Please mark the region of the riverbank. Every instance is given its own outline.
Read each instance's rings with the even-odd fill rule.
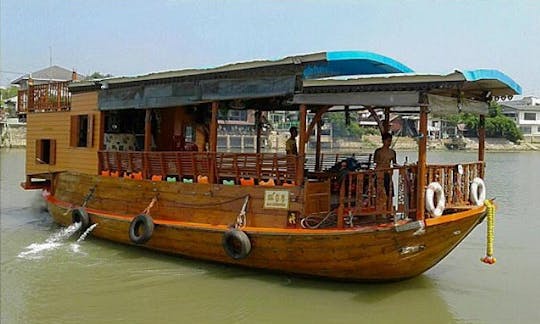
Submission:
[[[540,144],[537,143],[533,144],[522,141],[519,145],[502,138],[486,138],[486,151],[506,151],[510,152],[514,151],[518,152],[525,151],[540,151]],[[351,144],[361,144],[355,148],[363,149],[373,149],[381,146],[382,144],[380,137],[381,136],[372,135],[368,136],[364,136],[361,143],[341,143],[340,147],[354,148],[349,145]],[[408,137],[394,137],[393,142],[393,148],[397,150],[413,150],[417,149],[417,142],[415,139]],[[444,140],[438,139],[428,139],[428,149],[433,151],[442,150],[440,151],[448,150],[444,144]],[[478,150],[478,139],[474,138],[463,138],[466,143],[465,150],[470,151]]]

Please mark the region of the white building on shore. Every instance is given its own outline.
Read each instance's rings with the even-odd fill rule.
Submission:
[[[503,114],[512,119],[517,125],[523,133],[525,141],[540,143],[540,98],[532,97],[525,97],[522,99],[509,101],[501,103],[502,110]]]

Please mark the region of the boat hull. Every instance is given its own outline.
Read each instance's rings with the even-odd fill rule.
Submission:
[[[317,229],[257,227],[248,225],[242,228],[251,241],[251,251],[246,258],[235,260],[226,253],[222,243],[224,233],[230,228],[227,224],[212,224],[154,217],[154,229],[150,240],[143,245],[138,245],[150,249],[205,260],[254,268],[296,274],[354,281],[389,281],[405,279],[419,275],[435,265],[457,246],[483,219],[486,213],[485,208],[481,206],[443,216],[439,218],[412,223],[418,226],[394,226],[393,223],[382,226],[369,226],[341,229]],[[87,209],[91,223],[98,224],[91,234],[97,237],[125,244],[136,245],[130,240],[129,231],[130,223],[135,215],[126,214],[94,207],[89,203]],[[45,197],[50,213],[56,222],[63,225],[68,225],[72,223],[70,210],[76,206],[73,202],[57,198],[67,195],[61,192],[69,187],[62,184],[61,176],[56,182],[56,192]],[[110,189],[98,184],[95,201],[99,201],[99,193]]]

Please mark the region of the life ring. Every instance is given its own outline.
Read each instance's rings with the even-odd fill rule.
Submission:
[[[154,227],[153,219],[148,215],[144,214],[140,214],[132,219],[129,229],[129,237],[132,242],[136,244],[143,244],[147,242],[151,237],[153,233]]]
[[[230,229],[224,233],[222,240],[222,244],[225,251],[230,257],[236,260],[244,258],[248,256],[251,251],[251,243],[249,238],[246,233],[238,229]]]
[[[90,219],[88,214],[85,208],[84,207],[80,207],[72,210],[72,222],[73,224],[77,223],[81,223],[81,225],[80,230],[83,231],[87,229],[89,227],[90,223]]]
[[[428,185],[426,190],[425,203],[427,211],[432,214],[435,218],[442,215],[445,208],[445,198],[443,189],[441,185],[437,182],[433,182]],[[434,198],[437,202],[435,207],[434,203]]]
[[[470,188],[470,199],[472,203],[478,206],[479,206],[483,205],[486,198],[486,190],[484,181],[480,178],[476,176],[471,183]]]

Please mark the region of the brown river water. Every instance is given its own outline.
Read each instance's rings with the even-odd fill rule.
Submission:
[[[18,185],[24,178],[24,149],[1,149],[0,234],[1,251],[0,304],[0,323],[313,323],[540,323],[540,152],[504,153],[487,153],[487,171],[486,184],[488,197],[495,197],[499,206],[496,217],[494,254],[498,263],[489,266],[479,261],[485,255],[486,223],[482,224],[439,264],[419,277],[397,283],[377,284],[346,283],[256,271],[176,257],[112,243],[89,236],[77,243],[78,235],[67,237],[66,230],[54,224],[45,209],[38,191],[23,191]],[[464,162],[476,160],[476,152],[428,152],[428,162]],[[405,153],[400,153],[397,161],[403,161]],[[411,153],[408,157],[412,162],[417,158]]]

